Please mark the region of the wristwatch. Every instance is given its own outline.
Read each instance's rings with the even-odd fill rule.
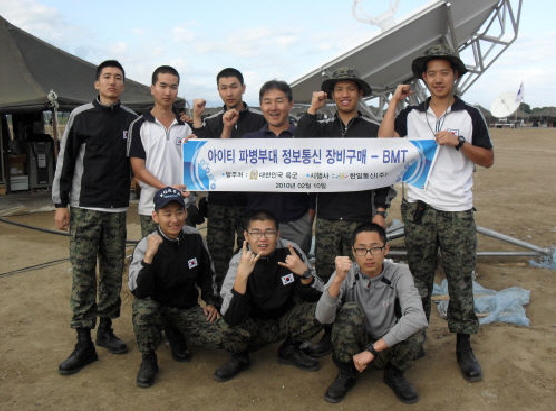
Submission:
[[[458,150],[459,151],[462,145],[466,142],[466,138],[465,137],[460,135],[459,137],[458,135],[458,145],[454,147]]]
[[[313,271],[310,269],[308,269],[303,273],[302,278],[305,279],[311,279],[313,276]]]
[[[375,358],[378,354],[378,353],[374,348],[373,344],[369,344],[366,348],[366,351],[370,352]]]
[[[387,211],[383,210],[378,210],[374,212],[374,215],[378,215],[384,217],[385,219],[387,215]]]

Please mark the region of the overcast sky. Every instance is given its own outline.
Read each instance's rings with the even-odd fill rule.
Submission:
[[[179,95],[189,100],[200,97],[221,105],[215,86],[215,74],[224,67],[236,67],[244,73],[247,86],[246,101],[256,106],[258,89],[265,80],[276,78],[291,82],[380,33],[379,27],[358,22],[352,15],[353,0],[244,0],[166,1],[136,2],[96,0],[0,0],[0,14],[11,23],[53,45],[95,64],[109,58],[121,60],[128,77],[148,85],[152,71],[162,63],[176,67],[182,76]],[[554,22],[556,7],[554,0],[524,0],[518,38],[509,48],[463,97],[469,102],[489,108],[494,99],[503,92],[518,90],[521,80],[525,86],[525,102],[532,107],[556,106],[556,28]],[[428,0],[400,0],[394,20],[399,22],[416,10],[432,2]],[[368,15],[378,15],[388,10],[388,0],[364,0],[360,5]]]

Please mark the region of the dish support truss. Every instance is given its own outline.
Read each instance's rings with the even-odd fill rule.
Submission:
[[[523,0],[500,0],[496,5],[477,33],[464,42],[457,38],[452,16],[452,7],[449,2],[445,2],[446,16],[446,30],[438,41],[453,49],[457,49],[469,72],[457,84],[457,95],[463,95],[475,82],[500,56],[517,38],[522,4]],[[391,96],[397,85],[393,85],[380,90],[373,88],[373,97],[366,100],[365,104],[361,103],[359,108],[375,121],[380,122]],[[403,83],[410,84],[414,93],[407,101],[411,104],[417,104],[425,100],[428,96],[428,90],[420,80],[414,79],[409,79]]]

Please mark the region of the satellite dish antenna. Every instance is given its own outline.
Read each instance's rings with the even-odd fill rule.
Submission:
[[[504,118],[509,116],[515,112],[519,106],[521,102],[516,101],[516,97],[515,92],[506,92],[498,96],[492,104],[490,109],[491,113],[494,117],[500,118]]]

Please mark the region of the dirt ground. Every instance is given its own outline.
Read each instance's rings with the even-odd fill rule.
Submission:
[[[58,364],[69,355],[75,342],[74,332],[69,328],[70,313],[69,302],[71,280],[67,238],[0,223],[0,410],[137,410],[141,409],[226,410],[391,410],[411,407],[416,410],[463,410],[546,411],[556,409],[556,271],[532,267],[527,262],[530,257],[479,257],[478,280],[485,288],[500,290],[515,286],[531,290],[531,300],[526,310],[531,326],[523,327],[500,323],[483,326],[472,341],[484,372],[484,381],[470,384],[462,379],[455,358],[455,336],[449,334],[446,323],[433,308],[426,347],[427,354],[406,375],[420,393],[421,401],[409,407],[400,403],[382,381],[382,372],[366,371],[342,403],[330,404],[323,401],[323,393],[337,372],[329,356],[321,358],[322,368],[319,372],[305,372],[276,363],[275,344],[252,355],[252,368],[227,383],[217,383],[212,378],[213,370],[228,358],[226,353],[195,346],[193,362],[184,364],[172,361],[166,344],[158,349],[160,371],[156,384],[149,389],[140,389],[134,384],[141,357],[135,345],[130,316],[131,298],[124,273],[122,315],[115,323],[115,332],[130,345],[130,353],[123,355],[113,355],[98,347],[99,360],[75,375],[63,376],[57,373]],[[543,247],[556,246],[556,129],[492,129],[496,158],[495,165],[489,170],[480,168],[475,175],[475,201],[478,225]],[[50,229],[54,228],[52,210],[8,217],[14,221]],[[520,251],[524,249],[479,235],[479,250]],[[129,239],[137,239],[140,231],[135,210],[131,208],[129,220]],[[387,220],[399,217],[399,199]]]

